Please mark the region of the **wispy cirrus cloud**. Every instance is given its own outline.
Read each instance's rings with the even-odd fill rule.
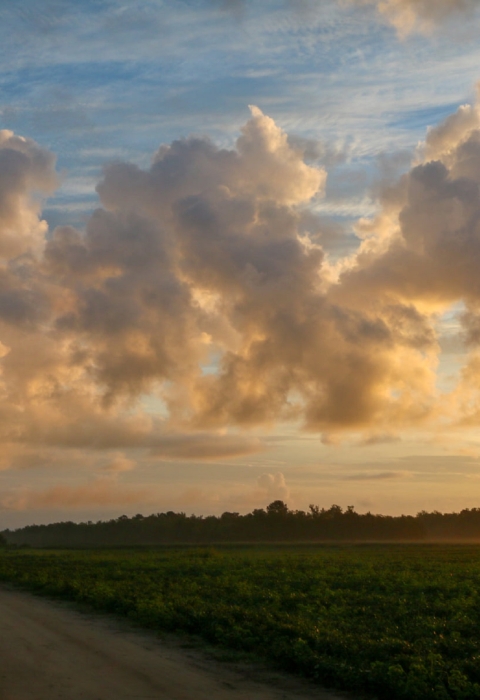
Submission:
[[[475,0],[419,0],[349,0],[360,5],[366,5],[370,4],[375,6],[379,14],[392,24],[401,36],[406,36],[412,32],[431,33],[437,26],[457,18],[473,17],[479,6]]]

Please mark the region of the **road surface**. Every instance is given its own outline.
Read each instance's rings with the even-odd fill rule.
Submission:
[[[302,681],[247,665],[222,663],[196,649],[183,648],[179,641],[158,638],[152,633],[142,631],[116,619],[75,610],[72,606],[2,587],[0,593],[0,700],[320,700],[339,700],[342,696],[318,689]]]

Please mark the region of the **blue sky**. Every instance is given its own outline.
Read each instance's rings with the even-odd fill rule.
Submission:
[[[0,10],[0,127],[37,143],[40,150],[55,154],[59,185],[43,195],[41,218],[45,219],[44,243],[52,240],[56,226],[74,225],[82,239],[93,211],[101,205],[96,190],[105,169],[128,163],[148,171],[158,147],[192,136],[209,138],[216,149],[235,149],[242,128],[274,129],[270,123],[250,115],[249,104],[258,106],[288,138],[289,147],[302,155],[310,171],[298,169],[298,177],[327,172],[325,189],[294,204],[300,234],[310,236],[308,247],[317,246],[316,230],[330,265],[325,285],[359,263],[353,257],[360,244],[358,222],[389,211],[384,192],[419,161],[418,147],[429,131],[466,104],[473,106],[480,77],[479,12],[463,10],[458,0],[444,0],[422,16],[414,0],[387,0],[383,15],[376,0],[278,0],[226,2],[222,0],[137,1],[3,0]],[[393,419],[379,428],[356,424],[339,437],[336,427],[304,430],[295,417],[275,416],[246,427],[228,419],[222,424],[163,425],[165,415],[175,414],[178,396],[167,411],[169,386],[185,380],[162,374],[137,391],[134,403],[119,409],[122,420],[151,421],[148,441],[125,446],[120,439],[98,449],[95,441],[71,446],[63,435],[46,445],[41,428],[30,428],[37,437],[29,442],[4,437],[13,456],[0,465],[0,527],[62,518],[71,511],[73,519],[174,508],[202,513],[250,509],[279,496],[300,509],[313,500],[326,507],[335,502],[385,512],[415,512],[424,508],[457,509],[478,504],[473,486],[480,471],[480,450],[473,421],[452,420],[447,438],[444,432],[447,419],[440,416],[426,427]],[[448,351],[421,351],[440,391],[452,391],[451,398],[438,398],[438,404],[474,405],[476,399],[463,399],[454,387],[470,373],[461,328],[462,313],[476,308],[468,290],[441,303],[413,295],[408,302]],[[204,374],[219,375],[239,327],[235,309],[227,319],[208,320],[199,337],[212,348],[201,361]],[[175,282],[188,284],[201,299],[202,312],[209,313],[209,297],[193,272],[183,270]],[[84,305],[103,285],[103,279],[86,292],[87,281],[61,288],[64,300],[85,294]],[[0,358],[12,356],[17,337],[4,329],[0,318]],[[68,321],[63,318],[43,322],[43,340]],[[73,327],[57,343],[95,343],[81,334],[73,341]],[[168,431],[167,447],[158,447],[154,431]],[[190,445],[209,452],[213,455],[196,460]],[[18,258],[1,258],[6,270],[18,264]],[[272,490],[265,489],[264,474],[272,475]],[[341,289],[334,301],[340,309],[345,301]],[[68,383],[66,364],[56,379]],[[34,400],[24,398],[26,410],[34,411]],[[71,415],[82,416],[79,398]],[[38,268],[43,285],[46,275],[43,261]],[[369,298],[367,313],[372,313],[377,299]],[[451,154],[438,156],[450,168]],[[389,387],[390,399],[402,390]],[[104,289],[113,288],[116,271]],[[50,286],[41,299],[55,295]],[[224,449],[211,448],[215,438]],[[382,323],[391,323],[383,309]],[[230,323],[229,337],[221,324]],[[288,400],[297,399],[298,386]],[[217,331],[222,340],[210,341]]]
[[[248,114],[248,104],[257,104],[290,134],[317,140],[345,153],[361,201],[363,184],[353,173],[368,170],[377,154],[415,148],[425,131],[463,103],[471,101],[478,74],[480,51],[473,30],[459,40],[447,27],[428,37],[415,33],[400,41],[393,27],[379,20],[374,7],[358,7],[332,2],[321,3],[249,2],[234,4],[232,10],[220,1],[200,0],[196,2],[4,2],[0,11],[2,56],[0,125],[27,135],[55,152],[65,182],[50,206],[71,204],[77,218],[82,204],[95,201],[92,191],[104,163],[120,158],[146,165],[159,144],[192,134],[207,134],[223,145],[231,145]]]

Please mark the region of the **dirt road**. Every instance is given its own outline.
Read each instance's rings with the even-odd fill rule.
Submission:
[[[342,696],[318,690],[309,685],[283,675],[241,665],[224,664],[195,649],[185,649],[177,642],[158,639],[153,633],[143,632],[114,619],[75,611],[70,606],[35,597],[26,593],[0,588],[0,700],[270,700],[338,700]]]

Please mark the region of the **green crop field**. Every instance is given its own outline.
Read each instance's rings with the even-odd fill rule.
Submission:
[[[38,592],[88,603],[100,610],[123,614],[150,628],[196,634],[208,642],[226,648],[250,652],[282,668],[313,678],[323,685],[369,694],[380,698],[418,700],[466,699],[480,698],[480,548],[473,546],[384,545],[380,546],[266,547],[222,548],[215,550],[191,548],[167,548],[154,550],[62,551],[11,550],[0,553],[0,579]]]

